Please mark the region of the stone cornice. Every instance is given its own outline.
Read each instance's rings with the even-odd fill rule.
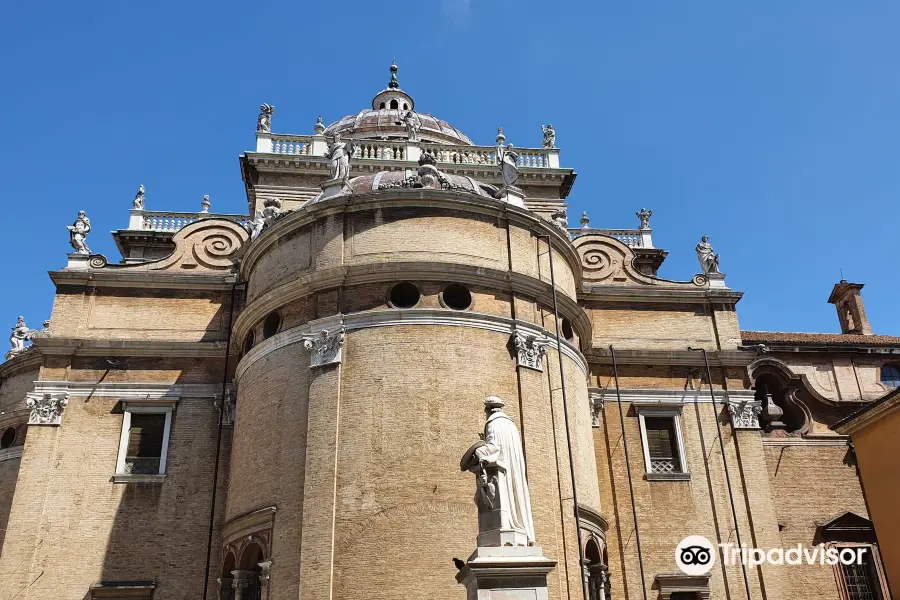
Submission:
[[[29,350],[11,358],[0,364],[0,378],[7,378],[29,370],[38,370],[42,362],[42,358],[36,347],[34,350]],[[34,344],[34,339],[31,343]]]
[[[40,355],[71,356],[123,356],[167,358],[172,357],[190,357],[197,358],[224,357],[226,341],[184,342],[161,340],[122,340],[53,336],[34,340],[33,344]]]
[[[180,398],[212,398],[221,393],[221,384],[217,383],[207,384],[172,384],[152,382],[125,382],[40,380],[35,382],[34,393],[67,394],[72,398],[109,397],[135,401],[159,401],[164,400],[169,401]]]
[[[250,302],[235,320],[233,333],[236,339],[243,339],[249,329],[271,312],[290,302],[322,290],[343,286],[349,286],[390,281],[401,275],[404,280],[437,281],[453,281],[466,284],[484,286],[531,296],[547,307],[552,307],[552,286],[548,282],[515,272],[462,264],[423,262],[403,262],[374,263],[314,271],[276,287]],[[571,298],[563,293],[557,293],[557,299],[560,309],[560,316],[568,318],[582,340],[590,340],[591,324],[584,310]]]
[[[21,458],[23,454],[24,447],[23,445],[19,445],[0,450],[0,462]]]
[[[548,348],[557,349],[555,337],[546,330],[533,324],[504,317],[481,313],[449,311],[444,309],[389,309],[383,310],[332,316],[284,330],[256,345],[238,363],[235,374],[235,381],[239,382],[241,377],[253,363],[278,349],[291,345],[301,343],[313,335],[326,331],[331,332],[342,328],[349,334],[356,330],[378,327],[415,325],[420,326],[446,326],[467,327],[492,331],[510,336],[515,332],[543,336],[549,340]],[[589,366],[580,352],[573,344],[561,339],[562,353],[575,362],[587,376]],[[516,368],[515,358],[510,358],[510,368]]]
[[[773,446],[784,447],[788,446],[807,447],[835,446],[848,447],[851,441],[849,436],[845,435],[834,435],[832,436],[806,437],[775,437],[763,436],[760,443],[764,446]]]
[[[112,264],[103,269],[89,270],[68,270],[52,271],[48,273],[52,281],[58,286],[81,286],[131,288],[209,290],[230,290],[236,279],[236,273],[218,274],[190,275],[174,272],[153,272],[137,270],[129,271],[118,271]]]
[[[698,390],[645,389],[641,388],[620,388],[618,396],[615,387],[605,388],[590,387],[589,395],[606,403],[617,403],[619,396],[623,402],[645,406],[680,406],[685,404],[712,403],[708,387]],[[717,404],[749,402],[754,400],[754,390],[727,390],[715,389],[714,393]]]
[[[664,283],[657,286],[651,285],[638,286],[632,285],[600,284],[583,284],[578,299],[586,302],[631,303],[696,304],[700,302],[710,302],[734,306],[742,298],[742,292],[694,287],[668,287]]]
[[[620,365],[654,365],[677,366],[704,366],[703,353],[685,350],[625,349],[616,348],[616,362]],[[708,357],[710,366],[730,366],[747,367],[757,356],[751,352],[736,350],[708,350]],[[585,356],[591,365],[612,365],[612,357],[607,346],[594,346],[584,352]]]
[[[277,245],[279,238],[293,230],[304,226],[324,217],[349,212],[366,211],[388,208],[437,208],[482,215],[509,221],[529,229],[539,235],[550,235],[554,241],[554,247],[565,255],[575,275],[577,287],[581,284],[581,259],[568,237],[558,227],[528,210],[497,200],[480,196],[443,190],[425,189],[392,189],[368,193],[338,196],[291,211],[272,226],[268,227],[260,237],[248,245],[241,266],[241,274],[246,281],[256,261],[272,246]]]

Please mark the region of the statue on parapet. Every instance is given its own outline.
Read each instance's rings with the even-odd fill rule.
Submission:
[[[636,214],[640,221],[639,229],[643,230],[650,229],[650,217],[653,215],[652,210],[641,208]]]
[[[568,227],[567,208],[561,208],[551,213],[551,218],[555,225],[565,233],[568,234]]]
[[[138,210],[144,210],[144,186],[141,184],[139,187],[135,197],[133,201],[133,209]]]
[[[265,228],[273,224],[282,214],[282,204],[281,199],[272,197],[265,200],[263,209],[256,212],[253,220],[249,223],[251,232],[251,241],[256,239]]]
[[[257,132],[267,133],[271,133],[271,119],[274,113],[275,107],[267,104],[262,104],[260,107],[260,113],[257,122]]]
[[[701,239],[701,242],[696,245],[696,252],[704,275],[720,273],[719,266],[720,254],[716,254],[708,240],[708,236],[704,235]]]
[[[70,233],[70,243],[76,254],[90,254],[90,250],[86,243],[86,238],[91,230],[90,220],[86,216],[85,211],[79,211],[77,218],[73,224],[67,227]]]
[[[497,145],[495,160],[500,169],[503,180],[507,187],[514,186],[519,177],[518,160],[518,153],[515,152],[512,144],[503,145],[506,139],[503,133],[502,127],[498,127],[498,134],[496,139]]]
[[[552,124],[545,125],[547,126],[542,125],[542,130],[543,134],[542,145],[543,148],[555,148],[555,138],[556,136],[555,131],[552,126]]]
[[[409,141],[413,142],[419,140],[419,131],[422,126],[421,120],[417,114],[411,110],[406,112],[402,120],[404,122],[407,132]]]
[[[341,141],[340,133],[335,132],[333,136],[332,141],[329,145],[326,156],[330,161],[330,170],[331,180],[337,180],[346,182],[349,179],[350,165],[349,161],[353,151],[353,146],[352,142],[345,142]]]
[[[516,425],[503,409],[505,402],[496,396],[490,396],[484,402],[487,419],[481,439],[464,454],[460,462],[460,470],[471,472],[476,475],[476,491],[475,500],[479,514],[479,527],[478,546],[531,546],[535,544],[534,529],[522,442]]]
[[[6,355],[6,360],[26,351],[25,342],[31,339],[32,331],[25,325],[24,317],[20,316],[17,319],[16,326],[12,328],[12,333],[10,339],[11,348]]]

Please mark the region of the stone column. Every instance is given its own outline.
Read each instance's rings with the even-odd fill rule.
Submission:
[[[244,570],[235,570],[231,572],[233,576],[232,585],[234,592],[233,600],[255,600],[252,595],[253,588],[256,588],[256,582],[257,572]]]

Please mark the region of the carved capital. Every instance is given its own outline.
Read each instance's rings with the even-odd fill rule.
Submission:
[[[760,429],[759,418],[762,408],[760,402],[728,402],[728,408],[732,423],[734,429]]]
[[[222,426],[233,426],[235,417],[236,390],[233,384],[228,384],[225,389],[224,402],[221,394],[216,394],[215,399],[215,406],[222,414]]]
[[[604,408],[604,400],[602,395],[591,392],[589,397],[592,419],[592,427],[599,427],[601,422],[600,416]]]
[[[43,393],[28,393],[26,400],[26,405],[30,410],[30,414],[28,422],[29,425],[52,425],[57,426],[61,424],[62,413],[68,402],[68,393],[57,394]]]
[[[342,362],[342,349],[346,330],[342,327],[333,333],[323,330],[317,334],[312,334],[304,337],[304,347],[310,351],[310,368],[318,367]]]
[[[543,359],[546,354],[549,343],[547,339],[533,335],[523,334],[517,331],[513,333],[512,341],[516,351],[517,365],[523,367],[539,371],[543,371]]]

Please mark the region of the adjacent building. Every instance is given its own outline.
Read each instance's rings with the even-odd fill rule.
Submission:
[[[563,164],[551,125],[532,143],[509,144],[500,129],[492,145],[480,146],[448,122],[418,109],[392,67],[390,82],[365,109],[327,125],[320,116],[311,135],[274,134],[275,108],[261,106],[254,149],[239,157],[248,203],[247,214],[217,214],[206,197],[198,213],[150,210],[157,200],[139,188],[126,227],[113,233],[121,260],[90,253],[90,218],[82,212],[68,230],[72,247],[66,266],[49,274],[57,288],[52,314],[42,330],[17,323],[0,380],[0,600],[111,598],[332,599],[464,598],[457,574],[476,546],[479,524],[471,474],[460,472],[460,458],[484,426],[484,399],[498,396],[521,433],[536,541],[547,561],[546,597],[608,599],[888,599],[890,594],[876,537],[847,430],[833,425],[885,396],[900,383],[900,338],[872,334],[858,285],[841,281],[832,292],[843,334],[742,332],[736,312],[742,293],[729,288],[708,238],[697,244],[698,272],[676,282],[657,277],[668,252],[653,245],[650,210],[638,210],[635,229],[593,229],[586,214],[570,229],[565,203],[577,176]],[[868,557],[862,565],[753,566],[717,564],[706,574],[688,575],[676,567],[675,548],[688,535],[761,548],[803,546],[864,547]]]

